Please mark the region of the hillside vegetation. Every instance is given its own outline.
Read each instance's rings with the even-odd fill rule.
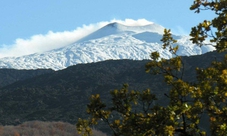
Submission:
[[[46,69],[30,70],[20,70],[12,69],[8,69],[4,68],[6,69],[0,69],[0,87],[1,87],[11,84],[15,82],[24,80],[30,78],[35,77],[40,75],[54,72],[54,71],[50,69]]]

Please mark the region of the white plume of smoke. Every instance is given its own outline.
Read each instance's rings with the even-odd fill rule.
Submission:
[[[131,19],[119,20],[114,19],[110,22],[117,22],[127,26],[142,26],[146,25],[153,24],[153,22],[151,22],[145,19],[141,19],[135,20]]]
[[[131,26],[140,26],[144,25],[153,24],[153,22],[151,22],[145,19],[140,19],[136,20],[130,19],[120,20],[112,19],[114,20],[103,22],[101,22],[93,24],[88,25],[84,25],[81,27],[79,27],[74,30],[70,31],[58,32],[54,32],[50,31],[46,34],[40,34],[31,36],[29,39],[22,39],[20,38],[16,39],[14,44],[12,45],[2,45],[0,48],[0,58],[7,57],[15,57],[32,54],[35,53],[40,53],[54,49],[60,48],[71,44],[75,42],[85,36],[93,32],[110,23],[115,22],[122,23],[120,24]]]

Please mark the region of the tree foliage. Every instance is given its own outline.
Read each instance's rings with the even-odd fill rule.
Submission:
[[[86,135],[92,134],[89,126],[97,124],[100,120],[107,123],[112,130],[115,136],[131,135],[136,136],[159,135],[173,135],[177,134],[186,136],[193,135],[226,135],[227,133],[227,54],[222,62],[215,61],[207,68],[197,68],[197,81],[193,83],[184,80],[184,74],[185,68],[183,59],[177,55],[178,48],[177,41],[173,39],[170,30],[165,29],[163,37],[161,40],[163,43],[163,48],[168,50],[176,57],[166,60],[161,58],[158,52],[151,53],[151,61],[146,64],[146,72],[150,73],[163,75],[165,81],[170,87],[169,93],[164,95],[170,103],[167,105],[159,105],[155,102],[157,99],[155,95],[149,90],[139,91],[129,91],[127,85],[124,85],[122,89],[111,91],[112,101],[112,105],[107,105],[101,100],[99,95],[91,95],[90,102],[87,107],[87,113],[91,115],[89,119],[86,120],[80,119],[77,124],[78,131]],[[204,20],[203,22],[192,28],[190,36],[192,42],[200,46],[206,46],[205,40],[210,38],[210,43],[215,47],[218,52],[226,51],[227,45],[227,0],[217,0],[213,1],[205,0],[195,0],[190,9],[198,13],[202,10],[209,10],[214,12],[217,16],[211,20]],[[209,129],[205,128],[201,122],[205,119],[205,115],[208,117],[206,121]]]

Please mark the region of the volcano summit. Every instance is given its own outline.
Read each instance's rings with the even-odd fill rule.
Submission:
[[[162,57],[167,59],[173,57],[169,51],[162,48],[162,44],[160,41],[163,33],[164,27],[153,23],[148,25],[140,26],[128,26],[114,22],[116,23],[111,23],[90,34],[71,44],[58,49],[51,50],[46,52],[38,53],[17,57],[6,57],[0,59],[0,68],[28,69],[33,69],[48,68],[56,70],[67,68],[68,66],[75,65],[81,63],[88,63],[95,62],[112,59],[129,59],[138,60],[149,59],[150,53],[154,51],[158,51]],[[214,47],[210,46],[205,46],[201,48],[190,42],[190,37],[184,36],[173,36],[178,42],[179,48],[178,55],[185,56],[195,55],[199,55],[214,50]]]

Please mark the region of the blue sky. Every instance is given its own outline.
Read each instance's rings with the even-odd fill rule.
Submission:
[[[195,14],[194,11],[190,11],[189,8],[193,1],[194,0],[159,0],[161,1],[155,0],[20,0],[1,0],[0,3],[0,57],[7,56],[7,53],[13,56],[13,53],[21,51],[27,54],[41,51],[48,46],[53,46],[45,50],[60,47],[58,46],[54,47],[54,42],[48,45],[51,41],[45,42],[39,42],[47,40],[46,37],[50,37],[49,39],[57,38],[67,36],[73,39],[71,33],[76,31],[78,36],[79,34],[84,35],[88,33],[96,27],[100,27],[100,22],[110,22],[114,19],[119,20],[131,19],[135,20],[142,19],[156,23],[168,28],[172,29],[175,34],[189,34],[191,26],[194,26],[205,19],[210,19],[214,16],[209,12],[204,12],[200,14]],[[45,46],[40,46],[37,44],[45,44]],[[16,50],[20,48],[24,50]],[[63,41],[66,38],[62,38]]]

